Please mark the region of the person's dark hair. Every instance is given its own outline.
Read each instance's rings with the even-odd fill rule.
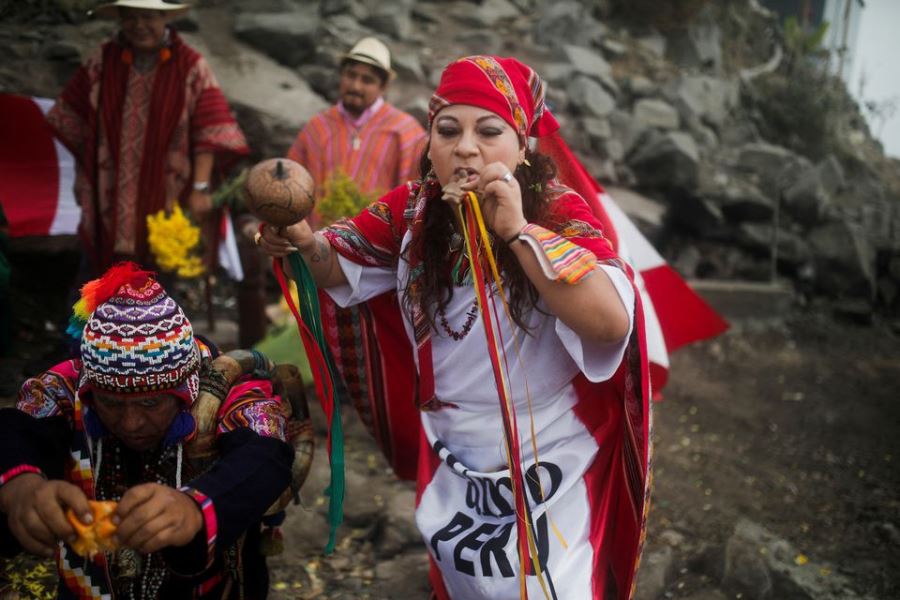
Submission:
[[[443,309],[452,298],[454,287],[451,276],[452,267],[449,249],[454,229],[455,216],[450,205],[438,198],[427,203],[425,210],[423,234],[408,251],[420,254],[422,258],[423,275],[417,280],[419,300],[426,309]],[[546,200],[547,183],[556,176],[556,166],[551,158],[526,148],[525,156],[530,165],[520,164],[514,173],[522,191],[524,217],[530,222],[548,224],[549,206]],[[511,315],[518,326],[527,330],[523,318],[527,311],[536,306],[538,295],[509,246],[502,240],[492,240],[498,266],[504,280],[504,286],[510,300]],[[431,161],[427,158],[427,147],[420,162],[420,171],[424,179],[431,170]],[[408,302],[416,301],[408,288],[405,295]],[[429,316],[434,326],[435,313],[430,311]]]
[[[356,60],[349,58],[344,58],[340,63],[339,68],[339,72],[343,72],[344,68],[350,65],[362,65],[371,68],[374,73],[378,76],[382,86],[383,86],[389,81],[389,73],[383,69],[370,63]]]

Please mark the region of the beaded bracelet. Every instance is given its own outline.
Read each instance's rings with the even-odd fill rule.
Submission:
[[[508,240],[504,240],[504,241],[507,245],[511,245],[513,243],[517,241],[520,241],[520,237],[522,233],[521,229],[520,231],[515,234],[510,238]]]
[[[5,484],[17,476],[27,473],[33,473],[45,478],[46,478],[41,470],[36,466],[25,464],[21,464],[10,469],[0,475],[0,486]]]

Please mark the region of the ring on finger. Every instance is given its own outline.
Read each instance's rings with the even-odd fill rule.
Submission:
[[[513,179],[513,177],[512,172],[508,171],[499,179],[507,183],[510,183]]]

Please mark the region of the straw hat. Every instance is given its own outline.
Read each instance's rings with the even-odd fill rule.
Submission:
[[[394,78],[396,74],[391,68],[391,63],[390,52],[386,45],[374,37],[367,37],[358,41],[349,52],[342,56],[342,60],[351,60],[373,66],[386,72],[390,78]]]
[[[177,16],[187,12],[191,6],[184,4],[180,4],[168,2],[161,0],[117,0],[114,2],[101,5],[89,12],[90,15],[102,18],[114,19],[118,17],[118,8],[130,8],[171,12],[172,16]]]

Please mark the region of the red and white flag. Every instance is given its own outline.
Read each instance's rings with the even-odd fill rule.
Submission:
[[[669,362],[668,354],[691,342],[712,338],[728,329],[728,324],[698,295],[687,284],[656,250],[609,194],[601,189],[598,194],[602,206],[615,230],[618,245],[616,249],[619,255],[634,268],[636,283],[641,295],[644,311],[645,328],[653,391],[658,392],[664,386],[668,377]]]
[[[656,396],[663,387],[668,377],[669,362],[668,355],[683,345],[717,336],[727,329],[728,325],[684,280],[664,259],[638,229],[614,200],[591,175],[560,137],[551,137],[542,148],[556,160],[562,181],[580,193],[589,203],[596,217],[603,223],[605,236],[609,239],[617,253],[634,269],[644,311],[646,339],[652,386]]]
[[[59,235],[76,234],[81,212],[74,195],[75,160],[66,148],[54,138],[52,130],[43,117],[52,106],[53,100],[0,93],[0,188],[0,203],[7,218],[11,237]]]

